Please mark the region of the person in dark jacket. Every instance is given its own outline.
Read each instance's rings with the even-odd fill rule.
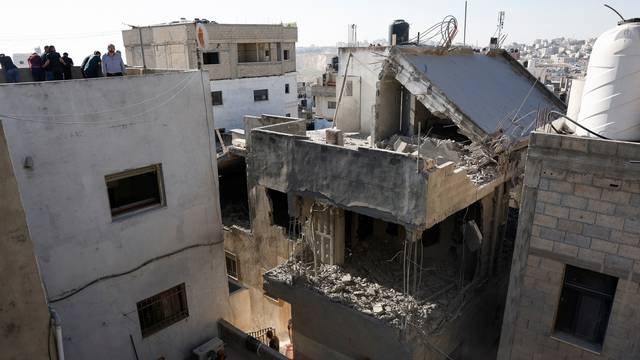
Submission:
[[[19,74],[18,69],[13,62],[11,57],[0,54],[0,67],[4,70],[7,82],[11,83],[15,83],[19,82]]]
[[[99,73],[101,66],[101,55],[99,51],[95,51],[93,55],[88,58],[83,68],[84,73],[86,78],[95,78],[101,75]]]
[[[54,80],[62,80],[63,76],[64,68],[65,64],[62,58],[53,45],[49,45],[48,53],[45,56],[45,61],[43,65],[45,69],[46,81]]]
[[[72,79],[72,68],[74,64],[72,59],[68,56],[68,53],[64,52],[62,58],[63,62],[64,60],[64,65],[63,70],[64,80],[67,80]]]

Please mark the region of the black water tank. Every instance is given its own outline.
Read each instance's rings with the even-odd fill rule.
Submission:
[[[397,45],[409,42],[409,25],[406,21],[399,19],[401,20],[396,20],[390,25],[389,30],[389,45],[392,45],[393,36],[395,33],[396,39],[395,45]]]

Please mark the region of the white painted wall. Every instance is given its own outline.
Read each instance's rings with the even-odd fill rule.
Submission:
[[[0,84],[0,113],[31,121],[4,120],[4,126],[36,255],[49,300],[100,277],[129,270],[148,260],[195,244],[220,243],[212,246],[193,248],[152,263],[130,274],[102,281],[67,299],[51,304],[61,314],[65,352],[69,359],[134,359],[129,334],[133,336],[140,359],[184,359],[191,349],[217,334],[216,321],[228,312],[228,303],[215,160],[210,151],[214,148],[208,74],[194,71],[133,77],[90,79],[57,82]],[[156,163],[162,164],[167,206],[112,221],[104,175]],[[142,340],[136,308],[137,302],[184,282],[186,286],[189,317]],[[25,169],[21,166],[26,156],[33,157],[33,170]]]
[[[222,91],[223,105],[213,106],[214,115],[216,128],[224,128],[228,130],[235,128],[244,129],[244,124],[243,120],[245,115],[258,116],[264,114],[283,116],[287,114],[297,118],[297,89],[296,74],[292,72],[281,76],[275,76],[235,79],[229,80],[215,80],[210,83],[211,91]],[[253,91],[260,89],[269,89],[269,101],[254,101]],[[289,86],[289,94],[285,94],[285,86],[288,82]]]
[[[316,95],[314,102],[315,106],[313,110],[316,117],[320,117],[332,120],[334,119],[336,108],[330,109],[328,105],[329,101],[335,102],[337,106],[337,99],[333,96],[329,97],[325,96],[320,96]]]

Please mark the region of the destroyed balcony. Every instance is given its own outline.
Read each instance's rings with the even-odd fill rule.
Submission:
[[[263,115],[259,120],[264,126],[253,125],[246,129],[248,151],[247,160],[258,185],[284,192],[315,197],[336,206],[414,228],[426,229],[491,193],[494,189],[512,176],[519,161],[509,162],[507,166],[489,176],[477,176],[477,169],[465,163],[471,155],[462,151],[457,162],[443,159],[437,146],[429,147],[422,143],[420,155],[391,146],[387,149],[371,147],[369,138],[353,133],[341,134],[331,129],[316,131],[307,131],[305,121],[287,119]],[[404,144],[402,148],[409,148],[414,145]]]

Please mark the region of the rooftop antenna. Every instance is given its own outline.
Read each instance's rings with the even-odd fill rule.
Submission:
[[[625,19],[619,12],[609,5],[608,4],[604,4],[604,6],[608,8],[614,12],[620,17],[622,21],[625,21]]]
[[[466,46],[466,33],[467,15],[467,1],[465,1],[464,18],[463,35],[463,46]],[[418,42],[419,44],[419,41]]]
[[[499,39],[501,38],[503,27],[504,29],[504,25],[505,11],[499,11],[498,16],[498,22],[496,31],[494,35],[494,37],[498,38]]]
[[[351,47],[357,47],[357,25],[355,24],[349,24],[348,37],[348,46]]]

